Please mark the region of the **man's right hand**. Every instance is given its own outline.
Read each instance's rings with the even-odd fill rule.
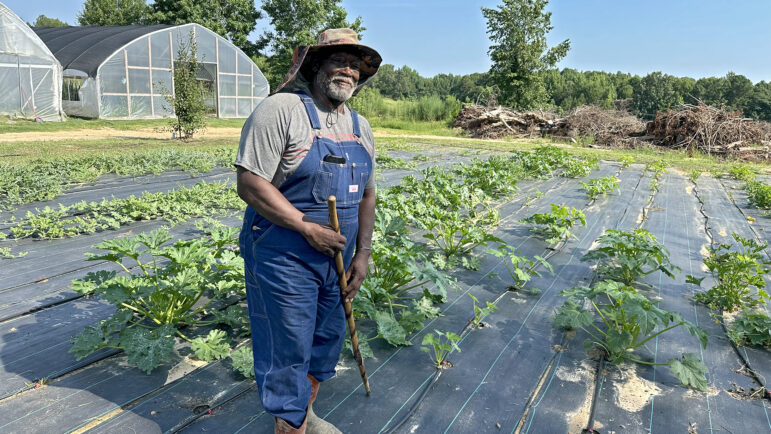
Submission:
[[[332,257],[339,251],[343,251],[345,247],[346,238],[336,232],[332,228],[313,222],[307,222],[304,229],[301,233],[313,248],[326,255]]]

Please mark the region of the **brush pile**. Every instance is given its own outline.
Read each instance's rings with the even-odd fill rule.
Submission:
[[[771,156],[771,123],[743,117],[741,112],[731,112],[704,104],[683,105],[665,112],[658,112],[654,120],[646,124],[630,113],[619,110],[608,111],[596,106],[580,106],[562,118],[555,114],[541,111],[517,112],[501,107],[487,107],[476,105],[466,105],[459,113],[453,125],[466,131],[470,137],[492,139],[507,137],[548,137],[574,140],[581,137],[593,137],[593,147],[633,148],[643,146],[657,146],[680,149],[748,160],[768,160]]]
[[[586,137],[594,137],[594,145],[632,148],[640,144],[639,136],[645,136],[645,124],[635,116],[625,112],[616,110],[608,111],[596,106],[586,105],[576,108],[566,116],[555,123],[555,127],[549,130],[548,134],[553,137],[565,137],[569,138]]]
[[[478,138],[495,139],[509,136],[521,137],[525,136],[530,137],[541,136],[542,126],[553,124],[557,116],[551,113],[539,112],[517,112],[501,107],[490,108],[478,105],[467,105],[461,109],[453,125],[466,131],[470,137]]]
[[[681,148],[692,152],[696,150],[709,154],[755,160],[769,158],[769,140],[771,140],[771,129],[767,123],[743,117],[741,112],[731,112],[701,103],[697,105],[683,105],[665,112],[658,112],[655,119],[647,124],[646,133],[654,145],[675,148]]]

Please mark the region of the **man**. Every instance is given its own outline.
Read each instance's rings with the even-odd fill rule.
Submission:
[[[374,160],[374,140],[368,121],[344,105],[376,72],[381,62],[381,56],[373,49],[358,43],[358,36],[352,29],[329,29],[321,34],[316,45],[295,48],[292,65],[281,86],[257,107],[244,125],[235,164],[238,170],[238,194],[248,205],[240,238],[241,251],[245,261],[246,288],[253,342],[255,374],[263,407],[275,417],[275,432],[290,433],[335,433],[340,431],[314,414],[312,407],[321,382],[333,377],[345,335],[346,325],[334,259],[335,252],[343,251],[348,289],[344,299],[352,301],[365,277],[368,268],[375,209]],[[329,227],[327,200],[330,195],[336,196],[342,236]]]

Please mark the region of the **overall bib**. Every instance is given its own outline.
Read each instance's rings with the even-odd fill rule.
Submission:
[[[299,428],[304,419],[311,391],[307,373],[322,382],[334,376],[345,335],[346,324],[334,259],[314,249],[300,233],[273,224],[248,206],[240,238],[241,253],[245,261],[246,292],[251,326],[255,376],[262,404],[267,412]],[[278,189],[290,203],[314,221],[329,224],[327,197],[336,195],[341,232],[347,239],[343,255],[346,271],[350,265],[358,232],[358,207],[373,166],[370,154],[360,142],[361,136],[357,113],[351,109],[354,135],[338,142],[321,135],[321,124],[312,98],[299,92],[315,134],[310,150],[296,171]],[[329,155],[344,157],[345,163],[323,161]]]

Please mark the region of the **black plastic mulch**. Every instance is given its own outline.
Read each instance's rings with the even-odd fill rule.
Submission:
[[[649,177],[637,165],[620,171],[622,190],[587,207],[587,201],[576,180],[559,178],[522,182],[520,196],[499,208],[504,218],[498,233],[507,243],[518,247],[527,255],[551,253],[516,220],[547,209],[552,202],[586,209],[587,227],[575,231],[579,237],[549,256],[556,272],[534,280],[530,286],[542,290],[537,294],[506,292],[510,279],[498,258],[484,257],[480,271],[460,271],[455,274],[462,292],[452,293],[443,308],[444,316],[431,321],[411,338],[414,346],[395,349],[379,341],[372,341],[376,357],[366,361],[374,395],[365,398],[356,366],[347,354],[341,361],[337,376],[323,386],[314,410],[347,432],[381,432],[404,420],[398,432],[577,432],[586,427],[593,395],[597,361],[586,354],[581,344],[585,337],[551,329],[551,314],[563,301],[557,294],[562,289],[588,282],[595,276],[589,266],[579,260],[604,229],[636,227],[649,196]],[[707,240],[696,194],[682,176],[668,174],[647,212],[648,220],[642,223],[672,251],[672,260],[684,270],[676,281],[653,274],[647,279],[652,293],[660,295],[663,308],[677,311],[710,331],[710,345],[703,352],[687,333],[675,331],[662,335],[648,356],[660,362],[683,351],[695,352],[710,368],[710,393],[704,394],[683,389],[665,367],[605,366],[594,415],[598,432],[688,432],[688,428],[749,432],[770,430],[768,401],[744,399],[727,393],[733,383],[745,389],[752,386],[752,379],[738,372],[741,362],[723,335],[722,328],[710,321],[706,309],[692,302],[693,285],[684,284],[683,274],[697,274],[701,264],[700,248]],[[125,355],[114,356],[54,381],[46,386],[0,401],[0,432],[50,432],[87,428],[101,432],[272,432],[272,418],[262,410],[253,383],[232,372],[228,360],[204,365],[188,359],[183,346],[178,357],[148,375],[125,365]],[[468,292],[482,301],[497,300],[499,310],[485,319],[486,327],[468,332],[460,345],[462,351],[448,357],[455,367],[444,371],[432,388],[424,395],[436,372],[419,348],[423,335],[435,329],[459,332],[474,314]],[[67,330],[72,336],[85,324],[106,314],[95,300],[75,300],[15,319],[29,335],[36,328]],[[39,336],[26,350],[23,340],[7,341],[18,330],[0,329],[6,346],[1,346],[6,379],[22,384],[33,377],[23,371],[24,361],[5,359],[52,360],[45,346],[69,348],[62,340],[66,333]],[[733,214],[715,214],[731,228],[749,224],[732,202]],[[747,349],[749,361],[759,357],[768,362],[768,350]],[[617,165],[603,165],[602,170],[589,175],[593,178],[619,171]],[[546,194],[525,206],[528,196],[537,189]],[[372,325],[361,320],[360,333],[372,332]],[[67,305],[79,306],[79,315],[67,315]],[[699,190],[709,190],[709,179],[699,179]],[[712,195],[717,196],[721,188],[718,184]],[[414,409],[419,396],[424,400]]]

